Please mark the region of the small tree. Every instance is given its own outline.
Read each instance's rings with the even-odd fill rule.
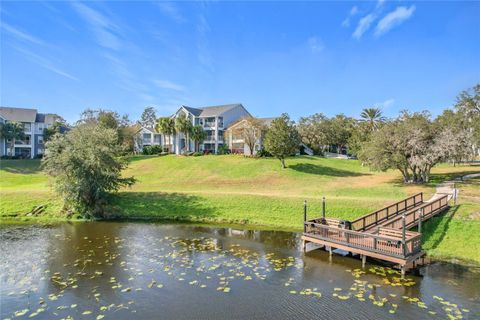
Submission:
[[[154,128],[157,121],[155,110],[153,107],[147,107],[143,112],[139,121],[139,124],[144,127],[150,128]]]
[[[19,140],[24,138],[25,137],[24,128],[23,124],[18,122],[9,122],[1,124],[0,125],[0,137],[5,139],[6,141],[10,140],[10,156],[13,156],[14,147],[16,140]]]
[[[120,157],[122,148],[119,143],[117,131],[95,123],[79,124],[65,135],[55,135],[46,145],[45,155],[42,161],[44,171],[53,178],[53,185],[57,193],[63,198],[65,209],[72,210],[88,218],[98,218],[105,217],[105,206],[108,202],[110,193],[116,191],[123,186],[132,185],[135,181],[133,177],[122,177],[122,170],[128,166],[126,160]]]
[[[196,125],[192,127],[191,132],[191,137],[192,139],[195,143],[195,152],[199,151],[198,150],[199,142],[204,141],[207,137],[207,133],[204,131],[202,126],[200,125]]]
[[[242,131],[242,136],[245,143],[249,148],[251,157],[254,155],[254,149],[257,142],[260,138],[262,134],[265,130],[264,125],[262,121],[256,118],[251,117],[245,119],[245,124]]]
[[[286,168],[285,158],[295,153],[298,149],[300,142],[299,135],[293,121],[290,120],[288,114],[284,113],[280,117],[273,120],[266,134],[264,142],[265,150],[281,161],[282,168]]]
[[[185,135],[186,145],[187,151],[190,151],[189,144],[189,136],[191,132],[192,128],[192,123],[190,119],[186,114],[182,114],[175,119],[175,130],[184,134]]]

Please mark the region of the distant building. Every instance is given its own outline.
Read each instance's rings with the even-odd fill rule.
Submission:
[[[185,114],[193,125],[200,125],[207,134],[206,140],[199,142],[199,151],[206,152],[217,153],[220,147],[225,144],[224,133],[225,129],[231,124],[244,117],[251,116],[242,104],[230,104],[226,105],[213,106],[197,108],[193,108],[185,106],[181,106],[171,118],[176,118]],[[169,143],[168,147],[177,154],[181,154],[187,151],[194,151],[195,143],[192,139],[188,139],[183,133],[177,133],[166,138]]]
[[[245,141],[245,137],[244,132],[250,124],[249,121],[249,117],[245,117],[231,124],[226,131],[225,136],[226,142],[228,146],[232,153],[248,155],[256,155],[258,151],[262,149],[263,145],[264,136],[265,130],[259,130],[255,134],[256,139],[255,144],[252,151],[249,146]],[[260,122],[264,129],[268,129],[272,122],[275,118],[256,118]]]
[[[134,149],[135,153],[142,153],[144,146],[162,145],[162,140],[161,142],[162,135],[157,132],[155,128],[141,127],[143,126],[136,125],[136,133],[134,141]]]
[[[22,140],[16,140],[12,151],[11,149],[10,142],[3,138],[0,138],[0,156],[13,154],[15,156],[26,158],[33,158],[44,153],[44,147],[43,130],[53,125],[59,117],[54,114],[50,114],[38,113],[36,109],[17,108],[5,107],[0,107],[0,123],[17,122],[23,124],[25,136]]]

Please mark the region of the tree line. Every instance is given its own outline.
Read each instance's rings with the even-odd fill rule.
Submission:
[[[302,117],[296,124],[286,113],[274,119],[268,127],[255,120],[248,122],[258,130],[245,130],[247,135],[253,132],[254,136],[249,143],[253,146],[260,132],[263,138],[263,145],[266,151],[280,160],[282,167],[286,167],[285,158],[298,152],[300,143],[304,143],[318,153],[346,148],[349,153],[358,157],[361,162],[374,170],[396,169],[400,171],[406,183],[419,183],[428,182],[431,168],[441,161],[459,162],[477,157],[480,146],[480,84],[460,93],[453,109],[446,110],[434,119],[428,112],[414,112],[402,111],[396,118],[386,119],[378,108],[365,108],[358,120],[340,114],[330,118],[318,113],[308,117]],[[121,116],[116,111],[86,109],[81,115],[79,120],[65,134],[59,127],[66,124],[62,121],[44,131],[47,140],[42,165],[45,172],[53,178],[53,185],[58,194],[63,198],[66,212],[74,212],[90,218],[105,217],[107,205],[112,194],[123,186],[131,186],[135,181],[134,177],[123,176],[123,171],[128,165],[126,156],[131,153],[133,146],[133,137],[139,132],[126,115]],[[147,127],[157,127],[158,131],[168,134],[183,132],[187,138],[196,141],[204,140],[202,127],[193,125],[185,116],[174,120],[170,118],[157,118],[153,108],[147,108],[137,123]],[[1,124],[0,134],[7,139],[19,139],[24,129],[15,123]]]

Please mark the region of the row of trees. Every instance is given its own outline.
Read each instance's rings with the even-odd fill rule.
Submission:
[[[453,110],[446,110],[434,120],[428,112],[419,112],[411,113],[407,111],[401,112],[399,116],[393,119],[386,119],[378,108],[370,108],[364,109],[359,120],[340,115],[330,118],[318,113],[308,117],[301,118],[297,126],[302,142],[309,146],[317,153],[323,153],[334,145],[338,151],[348,146],[348,153],[357,156],[365,164],[376,170],[398,169],[402,174],[404,181],[416,183],[428,182],[431,168],[441,161],[449,161],[455,163],[471,159],[478,154],[480,143],[480,84],[460,93]]]

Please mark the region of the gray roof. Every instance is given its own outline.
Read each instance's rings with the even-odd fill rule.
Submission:
[[[37,109],[18,108],[4,107],[0,107],[0,116],[6,120],[20,122],[35,122],[37,113]]]
[[[183,109],[184,108],[189,112],[195,116],[200,116],[200,115],[202,111],[202,109],[199,109],[186,106],[182,105]]]
[[[200,108],[202,113],[198,116],[203,117],[210,117],[219,116],[228,111],[235,108],[239,107],[243,107],[242,104],[226,104],[228,105],[223,105],[204,107]]]

